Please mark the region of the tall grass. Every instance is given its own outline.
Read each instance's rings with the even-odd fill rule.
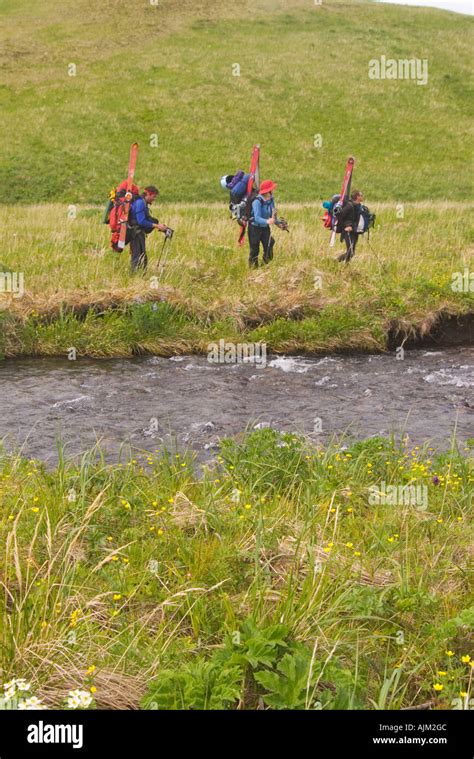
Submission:
[[[79,207],[76,219],[69,219],[66,205],[32,206],[0,210],[0,224],[8,224],[10,231],[0,261],[3,271],[23,272],[25,292],[22,298],[6,293],[0,296],[1,307],[16,320],[3,328],[5,353],[14,355],[33,353],[65,355],[69,346],[75,346],[80,355],[129,355],[142,351],[165,353],[204,349],[209,341],[218,338],[264,340],[274,350],[384,349],[390,326],[396,321],[407,334],[412,327],[428,330],[442,311],[458,314],[472,312],[473,293],[452,291],[452,274],[466,271],[471,257],[466,220],[468,206],[415,204],[405,206],[403,219],[398,219],[395,205],[374,205],[378,224],[369,241],[364,237],[350,266],[341,265],[334,260],[341,246],[329,250],[327,232],[321,227],[319,207],[299,205],[280,206],[292,225],[290,236],[278,231],[275,258],[270,266],[249,272],[247,243],[240,249],[236,242],[239,227],[229,219],[224,203],[220,206],[163,206],[159,215],[177,230],[163,265],[157,266],[162,237],[153,236],[148,239],[150,265],[145,275],[130,275],[128,250],[119,256],[108,248],[108,229],[100,224],[100,209]],[[150,307],[143,304],[163,301],[168,304]]]
[[[196,688],[217,669],[227,681],[214,690],[204,708],[215,708],[221,697],[228,708],[256,708],[260,700],[272,708],[314,708],[315,700],[326,708],[402,708],[427,703],[442,710],[465,702],[470,685],[469,638],[473,609],[469,593],[469,516],[474,482],[473,459],[453,449],[441,455],[380,439],[360,443],[314,448],[301,437],[265,430],[248,434],[240,443],[226,440],[216,461],[199,469],[189,455],[137,453],[136,458],[110,467],[96,448],[74,462],[61,454],[57,469],[50,472],[37,462],[6,454],[1,457],[1,601],[0,677],[24,676],[47,705],[55,707],[70,688],[95,686],[98,708],[135,708],[142,702],[149,708],[166,708],[182,693],[181,708],[192,708]],[[369,505],[369,487],[383,484],[425,484],[428,504]],[[305,675],[300,697],[290,704],[281,677],[290,662]]]

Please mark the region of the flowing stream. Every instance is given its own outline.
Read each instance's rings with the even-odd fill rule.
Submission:
[[[252,363],[230,364],[210,364],[205,356],[184,356],[168,359],[155,357],[130,360],[91,360],[33,359],[8,361],[0,365],[0,388],[3,412],[0,416],[0,435],[8,448],[22,447],[26,454],[53,463],[57,459],[56,440],[61,439],[70,454],[81,453],[99,440],[108,457],[116,460],[122,444],[144,450],[193,448],[202,460],[214,455],[221,437],[235,435],[257,425],[303,433],[315,440],[326,440],[343,432],[354,438],[407,434],[415,445],[428,441],[436,447],[446,448],[454,431],[461,443],[474,436],[474,346],[447,349],[406,351],[404,360],[397,360],[396,354],[312,357],[268,356],[265,368]]]

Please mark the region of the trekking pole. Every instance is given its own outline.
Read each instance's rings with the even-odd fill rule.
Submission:
[[[352,233],[349,233],[350,248],[351,252],[351,257],[346,262],[348,263],[355,255],[353,244],[353,240],[351,236]]]
[[[158,260],[158,267],[159,267],[167,241],[172,239],[174,232],[174,230],[168,227],[167,228],[164,234],[165,234],[165,238],[162,246]],[[165,260],[166,262],[166,257]],[[163,265],[164,267],[164,262]]]
[[[367,239],[367,243],[371,251],[375,256],[379,267],[379,273],[381,274],[385,266],[384,264],[381,264],[380,259],[377,253],[370,244],[369,239]]]
[[[269,241],[267,246],[266,255],[267,262],[271,262],[269,261],[271,260],[269,256],[270,252],[272,249],[272,239],[271,228],[270,230],[270,234]]]
[[[167,251],[160,268],[160,263],[162,259],[165,248],[167,242],[173,238],[174,230],[168,227],[165,232],[165,238],[160,253],[158,261],[159,274],[161,275],[164,270],[165,264],[169,255],[170,246],[167,247]]]
[[[269,238],[268,244],[266,250],[264,254],[264,264],[265,262],[265,257],[267,263],[271,260],[269,257],[270,252],[272,249],[272,237],[273,239],[272,230],[272,226],[269,226],[270,233]],[[274,218],[274,223],[276,223],[276,212],[274,209],[272,216],[273,220]]]
[[[166,251],[161,267],[161,271],[163,272],[168,258],[169,256],[170,249],[170,245],[168,245],[166,249]]]
[[[169,238],[165,237],[161,250],[159,255],[158,262],[158,269],[163,255],[164,249],[168,239]]]
[[[275,217],[275,225],[281,230],[290,233],[290,231],[288,223],[286,219],[282,218],[278,219],[278,221]],[[271,243],[272,237],[272,233],[270,234],[270,238],[269,245],[267,251],[267,256],[269,251]]]

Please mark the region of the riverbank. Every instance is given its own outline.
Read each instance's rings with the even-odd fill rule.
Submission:
[[[97,708],[238,708],[341,709],[460,708],[469,697],[472,652],[468,646],[473,614],[467,603],[469,536],[466,523],[474,479],[472,461],[452,449],[439,457],[427,448],[399,446],[379,438],[342,447],[314,446],[298,435],[262,430],[223,443],[216,460],[197,473],[191,455],[145,454],[121,465],[107,466],[94,450],[78,464],[62,456],[56,470],[48,473],[41,462],[4,454],[0,457],[1,488],[0,533],[5,548],[0,563],[5,592],[0,599],[2,626],[1,666],[3,681],[22,676],[31,683],[31,692],[50,707],[58,707],[70,689],[82,688],[92,693]]]
[[[374,205],[378,223],[369,240],[362,238],[354,261],[347,267],[334,261],[340,245],[330,250],[317,206],[292,204],[288,209],[282,208],[291,225],[290,236],[278,231],[275,258],[270,266],[249,273],[246,248],[236,245],[238,226],[229,220],[225,206],[163,206],[160,216],[177,230],[163,268],[157,266],[162,237],[148,238],[150,265],[145,275],[130,276],[128,254],[117,255],[108,248],[108,229],[100,223],[100,208],[75,208],[75,218],[69,218],[67,205],[13,207],[0,209],[0,224],[8,224],[10,233],[0,261],[7,283],[18,284],[18,291],[0,294],[0,353],[4,356],[67,356],[72,347],[78,356],[123,357],[143,354],[168,355],[207,351],[210,341],[265,342],[268,351],[288,353],[342,351],[383,351],[403,345],[444,344],[472,341],[472,315],[474,311],[473,276],[468,267],[472,256],[466,219],[467,205],[440,204]]]

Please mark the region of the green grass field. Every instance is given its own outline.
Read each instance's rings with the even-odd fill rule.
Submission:
[[[199,471],[189,456],[141,454],[127,464],[109,466],[92,451],[78,464],[60,457],[58,469],[47,472],[41,463],[3,454],[0,460],[2,577],[0,670],[5,682],[21,676],[33,684],[31,691],[48,707],[62,706],[69,690],[79,688],[95,698],[90,708],[205,709],[237,708],[310,709],[394,709],[416,706],[437,709],[468,709],[472,673],[470,633],[474,619],[469,590],[469,513],[474,471],[463,450],[436,456],[431,449],[399,447],[382,438],[343,447],[315,448],[299,437],[267,430],[248,434],[238,442],[226,440],[215,463]],[[390,485],[427,488],[422,499],[374,504],[370,489],[382,492]]]

